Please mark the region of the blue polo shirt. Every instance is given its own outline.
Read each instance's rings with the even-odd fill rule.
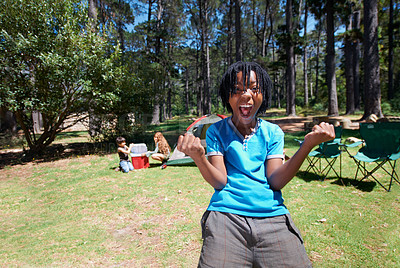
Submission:
[[[254,217],[271,217],[285,214],[289,212],[283,203],[281,191],[274,191],[271,189],[266,176],[266,160],[274,158],[279,158],[283,159],[284,134],[282,130],[276,125],[261,119],[257,119],[257,124],[252,134],[245,138],[241,135],[232,122],[231,117],[225,119],[215,123],[208,128],[206,139],[208,156],[219,155],[223,155],[227,173],[227,183],[223,189],[219,190],[216,189],[210,201],[208,210],[232,213],[245,216]]]

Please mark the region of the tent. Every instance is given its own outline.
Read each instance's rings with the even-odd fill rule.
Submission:
[[[191,133],[195,136],[200,138],[202,144],[206,149],[206,134],[207,130],[212,124],[221,120],[228,116],[217,114],[208,114],[210,115],[205,115],[199,118],[187,127],[186,132]],[[181,165],[193,163],[193,160],[188,156],[178,150],[175,145],[174,150],[166,164],[169,165]]]

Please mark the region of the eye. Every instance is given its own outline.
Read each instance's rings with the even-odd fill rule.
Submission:
[[[253,93],[258,93],[259,91],[260,90],[256,87],[254,87],[251,89]]]
[[[234,88],[232,93],[235,94],[241,93],[243,90],[242,90],[237,87]]]

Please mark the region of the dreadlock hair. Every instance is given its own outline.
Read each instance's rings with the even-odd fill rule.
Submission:
[[[237,77],[237,73],[242,72],[243,74],[243,81],[248,81],[245,83],[249,83],[250,79],[250,75],[251,71],[254,71],[256,75],[257,86],[259,89],[263,97],[263,101],[257,113],[260,112],[264,112],[268,106],[270,102],[271,94],[272,82],[269,76],[265,70],[258,64],[254,62],[243,62],[239,61],[229,66],[227,70],[222,77],[219,93],[222,100],[222,104],[226,107],[229,112],[232,112],[232,109],[229,103],[229,97],[236,93]],[[244,88],[247,88],[248,84],[246,84]]]

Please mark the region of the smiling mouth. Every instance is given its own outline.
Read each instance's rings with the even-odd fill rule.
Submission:
[[[239,107],[241,114],[245,117],[249,116],[253,107],[253,105],[240,105]]]

